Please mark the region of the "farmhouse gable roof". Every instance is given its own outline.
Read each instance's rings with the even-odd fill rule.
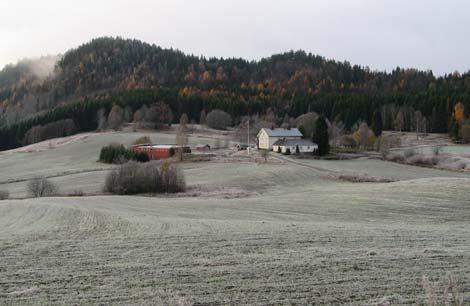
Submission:
[[[265,131],[268,136],[271,137],[302,137],[302,133],[296,128],[287,129],[281,128],[276,128],[272,129],[266,128],[262,128],[258,134],[258,137],[262,131]]]

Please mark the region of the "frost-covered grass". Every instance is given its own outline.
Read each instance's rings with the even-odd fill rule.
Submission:
[[[138,137],[149,136],[154,143],[175,143],[175,135],[170,133],[152,132],[145,132],[118,132],[96,133],[74,136],[78,140],[68,142],[64,145],[49,148],[47,144],[41,143],[30,146],[27,152],[19,152],[13,151],[0,152],[0,188],[9,190],[12,197],[22,197],[26,196],[25,188],[27,181],[35,177],[47,177],[57,184],[61,192],[66,193],[81,187],[86,193],[96,193],[101,192],[104,179],[108,170],[114,166],[97,162],[101,148],[105,145],[112,143],[121,143],[127,146],[132,144]],[[217,140],[207,137],[189,137],[189,144],[209,143],[213,145]]]
[[[181,196],[175,197],[109,196],[48,198],[0,201],[0,304],[192,304],[255,304],[259,305],[310,304],[375,304],[386,301],[392,304],[419,304],[424,302],[425,294],[421,284],[423,273],[433,281],[451,272],[466,297],[470,297],[470,174],[416,167],[377,160],[324,161],[302,160],[300,164],[275,162],[266,163],[238,162],[223,160],[182,164],[189,188],[206,187],[245,191],[239,199],[223,193],[203,197]],[[98,136],[42,153],[18,153],[0,155],[11,160],[30,154],[33,173],[57,173],[94,166],[100,146],[111,139]],[[64,188],[89,190],[100,189],[106,171],[95,171],[50,178]],[[334,179],[330,173],[346,173],[393,178],[398,181],[391,183],[352,183]],[[7,173],[19,179],[31,176],[24,166],[6,164]],[[78,164],[54,166],[49,155],[59,156],[63,159],[76,160]],[[131,143],[137,136],[125,134],[110,141]],[[0,188],[19,186],[25,182],[0,184]]]

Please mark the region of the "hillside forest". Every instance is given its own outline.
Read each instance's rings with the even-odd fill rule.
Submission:
[[[454,140],[470,141],[470,73],[453,72],[436,78],[431,71],[397,68],[390,72],[376,71],[346,62],[340,62],[302,51],[291,51],[252,62],[238,58],[209,58],[185,54],[178,50],[166,49],[136,40],[106,37],[95,39],[61,55],[21,61],[14,65],[8,65],[0,71],[0,151],[55,137],[65,136],[80,132],[108,128],[118,128],[121,122],[136,122],[156,128],[178,121],[185,113],[190,122],[199,123],[213,110],[220,110],[231,116],[230,125],[238,125],[249,116],[269,126],[296,125],[311,114],[320,114],[327,118],[329,126],[340,126],[351,133],[365,123],[379,136],[382,130],[413,131],[424,133],[450,133]]]

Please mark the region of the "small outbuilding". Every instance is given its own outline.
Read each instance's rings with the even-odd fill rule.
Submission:
[[[210,151],[211,148],[209,144],[200,144],[196,146],[196,150],[199,151]]]
[[[248,146],[248,144],[244,143],[237,143],[235,146],[235,147],[238,151],[247,150]]]
[[[318,150],[318,145],[309,140],[303,139],[287,139],[283,138],[276,141],[273,145],[273,151],[276,152],[286,154],[286,153],[291,154],[302,154],[313,153]]]

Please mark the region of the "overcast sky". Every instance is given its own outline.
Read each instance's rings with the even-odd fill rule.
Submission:
[[[256,59],[292,49],[300,49],[330,58],[349,61],[353,64],[367,65],[374,69],[391,71],[395,66],[431,69],[438,75],[457,70],[462,72],[470,70],[470,1],[464,0],[281,0],[130,0],[83,0],[77,1],[55,0],[0,0],[0,67],[22,58],[61,53],[93,38],[103,36],[119,36],[139,39],[165,47],[172,47],[197,55],[224,57],[243,57],[249,59]]]

